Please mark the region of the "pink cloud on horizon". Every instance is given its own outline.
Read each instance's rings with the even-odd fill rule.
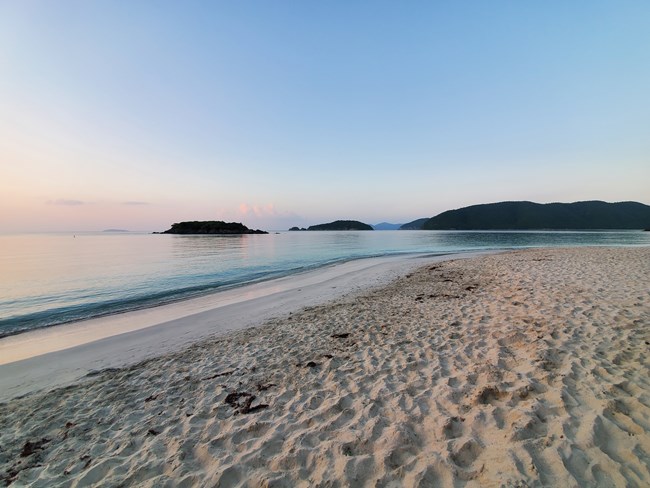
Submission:
[[[254,216],[258,218],[271,217],[284,217],[292,215],[287,212],[281,212],[276,209],[274,204],[270,203],[263,205],[255,204],[251,205],[246,203],[241,203],[239,206],[239,212],[242,217]]]

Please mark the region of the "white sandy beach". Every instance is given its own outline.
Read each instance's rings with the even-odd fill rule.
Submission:
[[[395,280],[406,269],[388,266],[358,287],[363,270],[352,271],[336,284],[313,284],[279,293],[288,303],[261,326],[237,330],[267,316],[253,314],[218,337],[207,338],[206,327],[193,336],[191,323],[210,324],[217,316],[212,307],[174,319],[188,325],[187,348],[171,352],[184,344],[160,321],[94,342],[1,366],[3,383],[11,369],[22,364],[27,376],[12,385],[1,383],[5,398],[37,390],[57,376],[44,370],[60,371],[65,388],[32,393],[0,403],[0,478],[14,486],[604,486],[650,486],[650,248],[578,248],[531,250],[431,263]],[[75,372],[65,374],[64,357],[86,347],[91,349],[73,360]],[[252,302],[229,303],[231,321]],[[78,380],[81,373],[107,367],[118,367]],[[125,338],[133,339],[133,353],[116,353],[130,343]],[[118,359],[89,360],[108,351]],[[337,290],[323,304],[323,289]]]
[[[177,351],[202,339],[261,324],[272,318],[285,317],[308,306],[320,305],[349,294],[384,285],[420,266],[449,259],[471,258],[486,253],[474,252],[465,254],[435,256],[419,255],[388,256],[349,261],[285,277],[239,287],[197,298],[179,301],[171,304],[36,330],[0,339],[0,402],[29,393],[53,388],[81,380],[89,373],[105,369],[129,366],[146,359]]]

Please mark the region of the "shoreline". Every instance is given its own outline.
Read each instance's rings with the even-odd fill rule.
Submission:
[[[0,338],[0,402],[46,388],[62,386],[81,380],[88,374],[105,369],[125,367],[146,359],[174,352],[206,338],[261,324],[270,319],[296,312],[306,307],[320,305],[343,297],[351,293],[359,293],[386,284],[420,266],[433,262],[479,256],[500,251],[480,251],[465,253],[392,255],[348,260],[302,272],[157,306],[39,329]]]
[[[25,334],[29,334],[54,328],[72,327],[92,321],[109,318],[125,314],[135,314],[139,312],[166,307],[172,308],[181,303],[206,300],[215,295],[231,292],[244,288],[251,287],[281,280],[288,280],[309,273],[314,273],[334,267],[343,265],[355,261],[393,259],[401,258],[405,259],[481,253],[488,252],[506,252],[512,250],[510,247],[505,249],[471,250],[440,252],[403,252],[337,259],[324,264],[320,264],[273,273],[271,277],[259,278],[248,281],[226,284],[185,295],[178,296],[173,294],[158,301],[146,301],[141,305],[134,306],[130,308],[102,313],[86,318],[80,318],[35,328],[24,329],[8,332],[0,332],[0,342],[7,338]],[[0,356],[0,365],[5,364]]]

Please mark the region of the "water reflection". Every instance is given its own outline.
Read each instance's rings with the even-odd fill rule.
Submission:
[[[442,247],[454,250],[459,249],[486,249],[566,246],[645,245],[650,244],[649,237],[638,231],[617,231],[605,232],[583,231],[558,231],[554,232],[542,231],[430,231],[421,233],[423,238],[428,239],[433,247]]]

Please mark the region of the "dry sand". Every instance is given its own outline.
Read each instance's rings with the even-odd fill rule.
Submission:
[[[256,328],[238,331],[124,369],[108,370],[81,383],[47,393],[32,394],[0,405],[0,476],[15,486],[598,486],[650,486],[650,248],[619,249],[583,248],[523,251],[429,265],[381,289],[351,295],[336,302],[306,309]]]

